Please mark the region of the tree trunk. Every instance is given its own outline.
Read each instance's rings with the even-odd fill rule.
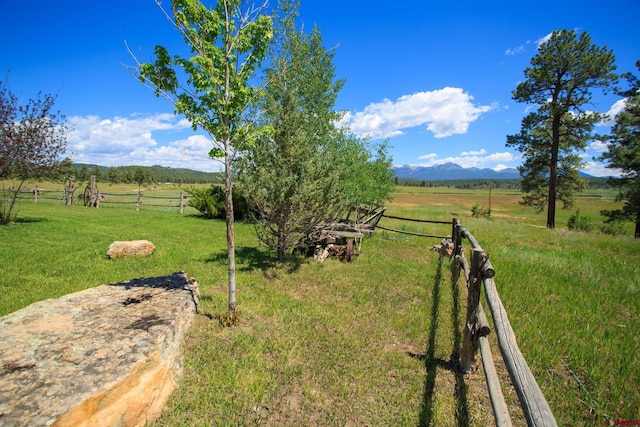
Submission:
[[[225,141],[225,191],[226,199],[225,203],[227,235],[228,261],[228,291],[229,297],[228,308],[229,314],[236,314],[236,288],[235,251],[234,228],[234,217],[232,191],[231,158],[231,144],[229,140]]]
[[[278,231],[277,255],[278,262],[284,262],[286,258],[286,242],[287,234],[285,228],[284,221],[281,221]]]
[[[552,143],[549,170],[549,188],[548,199],[547,222],[547,229],[555,229],[555,223],[556,199],[557,175],[557,170],[559,146],[560,117],[554,117],[552,127]]]

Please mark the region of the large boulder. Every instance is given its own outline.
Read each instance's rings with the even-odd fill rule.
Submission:
[[[109,285],[104,285],[58,298],[35,303],[0,319],[0,426],[101,426],[105,425],[142,426],[158,417],[167,398],[174,388],[182,367],[181,344],[197,310],[199,295],[197,282],[181,272],[168,276],[135,280]]]
[[[147,256],[153,253],[155,249],[155,247],[153,243],[147,240],[136,240],[132,241],[115,241],[107,248],[107,256],[112,259],[122,257]]]

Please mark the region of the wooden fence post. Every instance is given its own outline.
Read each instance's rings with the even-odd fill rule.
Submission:
[[[454,245],[454,252],[453,257],[461,255],[462,249],[462,227],[459,219],[454,217],[453,222],[452,238]]]
[[[180,214],[183,214],[184,206],[184,198],[183,193],[184,192],[180,191],[180,201],[179,206]]]
[[[37,203],[38,201],[38,195],[39,189],[38,191],[38,187],[36,184],[34,191],[34,203]]]
[[[482,280],[482,270],[485,257],[482,249],[474,248],[472,256],[472,260],[470,272],[467,283],[468,296],[467,297],[467,309],[466,324],[464,329],[460,365],[462,372],[469,372],[472,368],[478,348],[478,333],[480,329],[479,314],[480,297]]]
[[[136,211],[139,211],[141,202],[141,198],[142,194],[140,188],[138,190],[138,195],[136,203]]]
[[[69,181],[67,186],[65,186],[65,193],[64,195],[65,205],[72,205],[73,201],[73,196],[75,189],[75,176],[69,176]]]

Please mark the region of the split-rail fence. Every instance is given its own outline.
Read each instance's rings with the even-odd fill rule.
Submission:
[[[453,264],[452,268],[453,282],[457,283],[460,273],[464,273],[467,290],[467,311],[460,358],[460,369],[464,372],[471,370],[479,349],[495,420],[497,427],[512,426],[511,420],[494,363],[488,338],[491,330],[481,302],[481,292],[483,287],[493,321],[497,338],[498,346],[513,386],[517,393],[528,426],[543,427],[557,426],[557,423],[541,390],[517,344],[516,337],[498,293],[495,281],[495,271],[488,257],[474,236],[460,224],[459,219],[453,218],[451,222],[405,218],[387,215],[382,217],[397,220],[450,225],[452,234],[443,236],[405,231],[391,228],[378,224],[376,228],[406,234],[425,237],[443,238],[440,247],[449,246],[449,252],[442,251],[452,258]],[[470,247],[470,261],[465,254],[463,240],[468,240]]]

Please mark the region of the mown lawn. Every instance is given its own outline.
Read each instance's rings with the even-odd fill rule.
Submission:
[[[272,255],[257,243],[251,224],[236,224],[238,275],[238,305],[242,315],[240,327],[222,328],[214,316],[227,308],[225,223],[159,210],[112,206],[96,209],[45,203],[21,203],[18,224],[0,228],[0,316],[32,303],[101,284],[184,271],[199,281],[202,297],[201,311],[185,343],[185,374],[158,425],[492,425],[492,415],[481,369],[465,376],[457,374],[456,365],[465,314],[464,284],[451,284],[450,262],[429,249],[437,240],[380,231],[364,241],[362,254],[352,264],[330,259],[321,264],[301,258],[283,265],[272,264]],[[470,218],[470,208],[476,203],[486,204],[486,195],[468,191],[400,188],[387,210],[391,215],[448,220],[457,215],[489,254],[496,271],[496,282],[520,345],[560,425],[600,425],[602,413],[626,419],[638,419],[640,376],[638,325],[640,309],[640,244],[635,239],[565,231],[567,212],[560,212],[556,230],[544,230],[545,217],[517,204],[518,193],[492,191],[492,219]],[[105,252],[112,240],[150,239],[158,248],[152,257],[134,260],[107,260]],[[383,225],[432,234],[450,234],[450,226],[398,222],[383,218]],[[596,205],[608,207],[613,201],[603,196],[579,199],[580,212],[597,215]],[[572,368],[598,405],[594,412],[591,401],[577,385],[560,357]],[[508,384],[503,391],[513,405],[517,399]],[[514,408],[515,425],[524,423]]]

